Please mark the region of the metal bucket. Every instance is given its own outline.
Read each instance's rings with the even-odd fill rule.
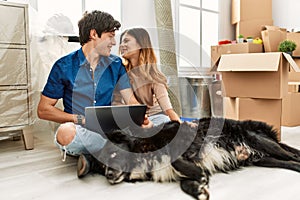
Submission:
[[[211,116],[216,117],[223,117],[223,102],[222,91],[221,86],[222,88],[221,80],[219,79],[214,79],[210,85],[209,84],[209,89],[211,112]]]
[[[212,76],[202,76],[200,77],[182,77],[179,79],[180,87],[180,95],[182,111],[182,117],[187,118],[193,118],[197,119],[205,117],[210,117],[211,115],[211,106],[209,90],[209,85],[211,85],[213,78]]]

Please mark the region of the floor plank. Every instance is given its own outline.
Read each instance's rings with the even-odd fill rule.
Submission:
[[[76,167],[77,159],[69,156],[66,161],[62,163],[60,152],[53,143],[53,132],[46,131],[42,132],[38,128],[34,134],[35,149],[26,151],[22,140],[17,141],[5,140],[0,142],[0,180],[1,200],[49,200],[57,199],[72,200],[87,199],[92,200],[96,199],[107,200],[123,199],[138,200],[151,200],[155,199],[170,200],[178,199],[183,200],[191,200],[192,198],[181,191],[178,183],[124,183],[112,186],[108,184],[104,177],[97,175],[90,175],[82,179],[78,179],[76,175]],[[277,199],[294,200],[299,198],[300,174],[289,170],[252,167],[227,174],[217,174],[211,177],[210,184],[211,200],[254,200],[266,200]],[[300,148],[300,127],[282,127],[282,141],[295,147]]]

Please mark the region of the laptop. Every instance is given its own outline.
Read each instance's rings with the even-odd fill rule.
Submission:
[[[108,106],[93,106],[85,108],[85,127],[90,130],[96,132],[100,133],[107,132],[112,130],[121,129],[132,128],[137,127],[142,125],[145,117],[147,106],[142,104],[143,105],[130,105]]]

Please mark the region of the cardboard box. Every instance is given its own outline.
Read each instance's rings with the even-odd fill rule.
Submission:
[[[218,61],[221,55],[226,54],[248,53],[258,53],[263,52],[263,46],[262,44],[246,43],[238,43],[236,44],[225,44],[223,45],[211,46],[211,55],[212,67]]]
[[[292,83],[294,82],[289,82],[288,87],[288,92],[298,93],[299,91],[299,86],[300,82],[297,84]]]
[[[266,26],[267,25],[273,25],[273,20],[267,19],[258,19],[260,20],[255,20],[241,21],[236,24],[236,37],[241,34],[246,38],[246,37],[251,36],[254,38],[258,37],[261,38],[261,33],[262,27]]]
[[[269,99],[281,99],[288,93],[288,76],[289,66],[293,67],[295,71],[299,72],[300,71],[294,60],[287,53],[275,52],[273,53],[259,53],[237,54],[228,54],[222,55],[217,66],[217,71],[221,72],[222,78],[223,90],[222,92],[223,96],[230,97],[264,98]],[[212,70],[212,71],[216,70],[216,66],[210,70]]]
[[[280,139],[281,122],[282,106],[282,99],[266,99],[244,98],[235,98],[225,97],[223,101],[224,103],[223,107],[224,109],[224,117],[233,119],[238,120],[253,120],[266,122],[268,124],[273,126],[279,132],[278,138]]]
[[[241,21],[251,20],[258,19],[263,19],[272,20],[272,0],[232,0],[232,10],[231,23],[233,24],[237,23]]]
[[[300,81],[300,74],[299,72],[295,72],[295,70],[291,67],[290,66],[290,70],[288,74],[288,81],[291,82],[297,82],[298,85]],[[293,59],[298,66],[300,66],[300,58],[293,58]]]
[[[293,56],[298,57],[300,57],[300,33],[298,32],[288,32],[287,35],[287,39],[296,42],[297,47],[296,48],[293,52]]]
[[[292,93],[288,93],[286,97],[283,98],[282,103],[282,126],[300,126],[300,93],[294,93],[290,92]]]
[[[278,52],[278,47],[280,43],[281,42],[287,38],[287,34],[286,29],[275,26],[265,26],[262,28],[261,35],[263,41],[264,47],[265,52]]]

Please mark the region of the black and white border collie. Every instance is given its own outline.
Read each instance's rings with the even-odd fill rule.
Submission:
[[[265,123],[257,121],[242,121],[220,118],[205,118],[195,122],[198,126],[192,126],[188,123],[169,122],[161,126],[148,129],[115,130],[105,135],[109,140],[97,158],[100,162],[105,165],[104,175],[111,184],[116,184],[121,182],[150,181],[162,182],[179,181],[182,190],[196,199],[203,200],[209,200],[209,194],[208,188],[209,180],[209,176],[217,172],[227,172],[238,169],[245,166],[250,166],[275,167],[288,169],[300,172],[300,151],[285,144],[279,142],[277,137],[278,133],[270,126]]]

